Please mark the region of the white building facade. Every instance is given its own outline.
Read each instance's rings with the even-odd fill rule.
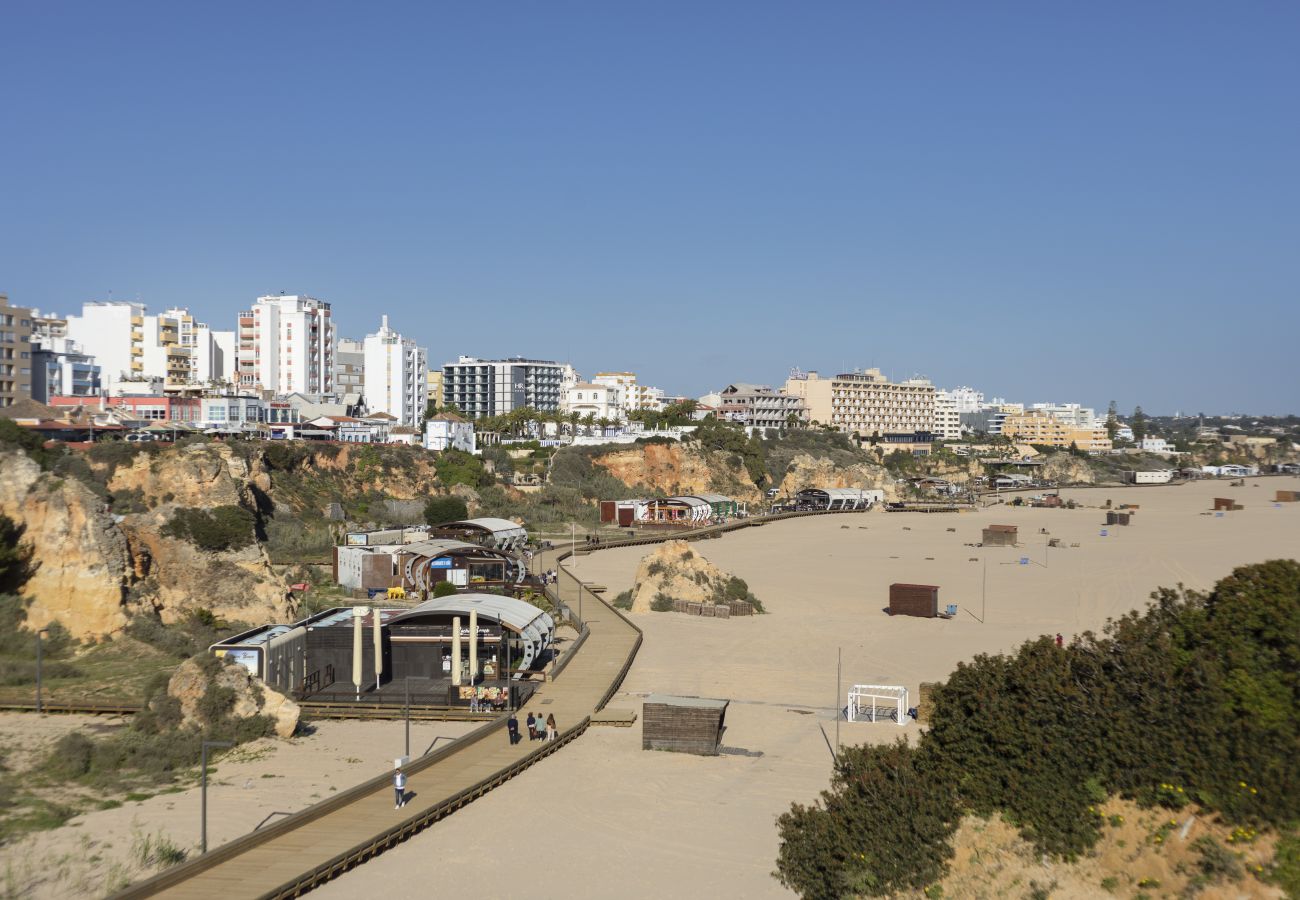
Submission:
[[[474,454],[478,452],[476,445],[476,435],[473,423],[451,413],[440,413],[425,421],[425,449],[437,452],[449,449],[455,449]]]
[[[635,411],[662,411],[665,404],[663,390],[638,383],[637,375],[632,372],[602,372],[595,375],[591,380],[593,384],[610,386],[619,389],[619,404],[625,413]]]
[[[589,415],[597,419],[604,419],[615,422],[624,422],[625,414],[621,404],[621,392],[616,386],[579,382],[566,390],[561,408],[564,412],[585,417]]]
[[[399,425],[413,427],[418,424],[424,412],[427,394],[427,351],[408,338],[390,328],[387,316],[383,316],[379,331],[366,337],[364,341],[364,382],[367,407],[372,413],[383,412],[393,416]]]
[[[963,432],[961,420],[961,403],[952,391],[940,390],[935,392],[934,409],[934,434],[937,439],[948,441],[960,440]]]
[[[273,391],[278,394],[301,393],[316,395],[331,395],[335,394],[334,376],[337,340],[329,304],[308,296],[261,296],[250,310],[240,312],[238,319],[238,382],[240,387]]]

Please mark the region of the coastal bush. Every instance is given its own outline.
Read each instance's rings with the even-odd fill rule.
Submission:
[[[830,789],[823,792],[819,801],[809,806],[795,805],[777,820],[781,841],[776,874],[781,883],[809,900],[834,900],[848,896],[881,896],[905,890],[919,890],[940,879],[953,852],[948,842],[961,818],[952,784],[933,754],[900,741],[890,745],[843,748],[836,761]]]
[[[630,610],[632,606],[632,590],[624,590],[614,597],[612,603],[613,607],[620,610]]]
[[[430,525],[439,525],[468,518],[468,508],[465,500],[459,497],[449,495],[431,497],[424,506],[424,518],[426,523]]]
[[[633,493],[632,489],[603,468],[593,464],[592,457],[599,454],[601,448],[567,447],[557,451],[551,464],[549,475],[549,485],[571,488],[588,500],[628,496]]]
[[[434,598],[444,597],[456,594],[458,591],[455,585],[448,581],[441,581],[434,585],[433,594]]]
[[[1046,637],[1030,641],[1011,654],[981,655],[961,665],[934,691],[928,731],[922,737],[917,751],[942,762],[928,770],[937,788],[950,783],[961,812],[1003,816],[1041,851],[1070,859],[1095,844],[1102,819],[1090,809],[1112,792],[1152,805],[1168,802],[1169,792],[1183,794],[1228,822],[1286,827],[1300,818],[1300,793],[1294,789],[1294,762],[1300,734],[1300,562],[1275,560],[1234,570],[1207,593],[1165,588],[1153,592],[1151,606],[1110,623],[1102,636],[1086,633],[1062,648]],[[839,853],[836,835],[858,824],[839,826],[826,817],[850,786],[836,782],[818,811],[796,807],[782,825],[782,841],[796,845],[803,880],[814,863],[827,871],[809,882],[821,894],[805,893],[802,880],[784,882],[809,896],[829,896],[827,885],[849,885],[856,865]],[[886,863],[869,856],[877,884],[897,885]]]
[[[673,612],[675,603],[673,598],[668,596],[661,592],[656,594],[651,603],[651,610],[655,612]]]
[[[240,622],[228,622],[214,616],[208,610],[198,609],[173,624],[164,624],[157,614],[138,614],[129,619],[124,632],[131,637],[181,659],[204,653],[209,646],[249,628],[248,624]]]
[[[256,539],[254,514],[241,506],[223,505],[208,510],[186,507],[177,508],[168,522],[161,530],[164,535],[189,541],[201,549],[210,552],[242,549],[253,544]]]
[[[435,470],[439,481],[446,487],[460,484],[472,487],[483,487],[494,483],[494,477],[486,472],[482,462],[479,458],[463,451],[448,448],[440,453],[435,463]]]
[[[65,455],[67,451],[63,444],[57,444],[50,448],[46,448],[44,439],[39,433],[19,425],[11,419],[4,418],[0,420],[0,447],[8,447],[22,451],[40,466],[43,471],[50,471],[56,461]]]

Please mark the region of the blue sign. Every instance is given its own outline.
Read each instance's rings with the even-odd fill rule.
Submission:
[[[452,559],[449,557],[440,557],[432,560],[429,564],[429,568],[440,569],[450,569],[452,566]]]
[[[1021,557],[1019,561],[1020,565],[1024,566],[1029,564],[1029,557]]]
[[[1221,512],[1215,512],[1215,517],[1218,518],[1222,518],[1224,515],[1224,513],[1220,511]]]
[[[1105,537],[1108,536],[1108,530],[1106,529],[1101,529],[1100,534],[1101,537]]]

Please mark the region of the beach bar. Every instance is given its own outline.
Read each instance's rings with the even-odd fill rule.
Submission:
[[[939,587],[932,585],[893,583],[889,589],[889,615],[903,615],[933,618],[939,615]]]
[[[699,755],[718,755],[725,726],[725,715],[729,700],[652,694],[644,701],[642,713],[643,749],[691,753]]]
[[[984,528],[982,534],[982,542],[984,546],[1016,546],[1018,541],[1018,526],[1012,525],[1000,525],[994,524]]]

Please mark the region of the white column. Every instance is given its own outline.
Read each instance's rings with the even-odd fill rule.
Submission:
[[[452,619],[452,663],[451,672],[453,685],[458,687],[461,683],[461,620],[458,615]]]
[[[359,700],[360,690],[362,682],[363,649],[362,620],[369,610],[365,606],[354,606],[352,610],[354,627],[353,644],[352,678],[356,691],[356,699]]]
[[[475,684],[478,671],[478,625],[477,610],[471,610],[469,618],[469,679],[471,685]]]
[[[383,669],[381,620],[379,608],[374,608],[373,635],[374,661],[375,684],[377,693],[379,691]]]

